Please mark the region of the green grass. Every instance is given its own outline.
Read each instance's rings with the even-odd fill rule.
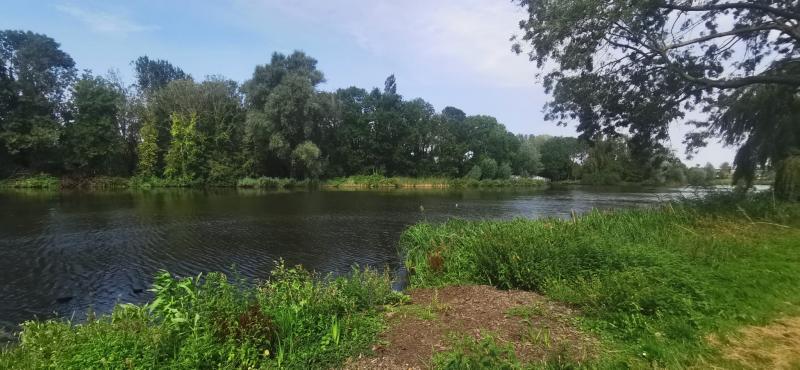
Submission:
[[[346,358],[368,351],[384,325],[379,307],[401,301],[404,296],[391,291],[389,275],[367,270],[354,269],[350,276],[321,278],[299,268],[286,268],[280,264],[273,272],[270,281],[255,285],[239,281],[232,281],[222,274],[214,273],[193,278],[175,278],[164,272],[157,277],[152,289],[155,293],[154,301],[142,306],[119,304],[110,315],[89,318],[84,324],[55,320],[26,322],[23,326],[19,343],[0,352],[0,369],[29,369],[146,368],[150,369],[243,368],[290,368],[294,369],[327,368],[340,366]]]
[[[309,180],[299,180],[288,178],[277,178],[267,177],[253,178],[247,177],[249,178],[244,178],[237,181],[236,186],[240,188],[274,189],[274,190],[298,188],[307,188],[313,185],[313,182]]]
[[[330,179],[324,182],[322,186],[336,188],[479,188],[502,187],[541,187],[547,184],[545,181],[537,179],[519,178],[514,178],[502,180],[475,180],[459,178],[427,177],[412,178],[410,177],[385,177],[381,175],[374,174],[372,175],[362,175]]]
[[[800,313],[800,232],[800,205],[775,203],[768,194],[751,195],[715,194],[703,200],[678,202],[655,209],[628,210],[609,213],[595,211],[574,220],[454,221],[439,225],[419,224],[402,234],[400,245],[405,255],[413,287],[428,287],[458,284],[490,284],[504,289],[514,288],[538,292],[581,309],[583,326],[598,334],[611,350],[591,366],[618,368],[655,366],[678,368],[718,355],[704,338],[711,333],[724,335],[744,325],[763,324],[776,317]]]
[[[0,183],[0,187],[27,189],[57,189],[61,187],[61,181],[56,177],[42,173],[37,175],[1,180]]]

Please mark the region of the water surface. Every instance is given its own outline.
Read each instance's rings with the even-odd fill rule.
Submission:
[[[141,302],[150,298],[147,289],[155,272],[162,268],[181,276],[210,271],[232,272],[232,266],[246,278],[265,279],[278,258],[322,272],[344,273],[352,264],[397,267],[402,263],[397,251],[397,242],[402,229],[421,220],[439,222],[452,218],[479,219],[533,218],[547,216],[568,217],[571,211],[584,212],[594,208],[604,209],[642,206],[690,192],[685,189],[595,189],[575,187],[543,190],[467,190],[266,192],[225,190],[189,190],[95,193],[0,192],[0,329],[12,330],[23,320],[58,316],[81,318],[89,306],[98,312],[107,312],[118,302]]]

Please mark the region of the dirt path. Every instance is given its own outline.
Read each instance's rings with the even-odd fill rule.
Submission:
[[[552,302],[535,293],[520,291],[503,291],[487,286],[458,286],[438,289],[419,289],[410,291],[411,303],[388,311],[389,329],[382,335],[380,344],[375,347],[375,356],[362,358],[347,364],[348,369],[429,369],[434,353],[451,349],[453,339],[467,337],[478,339],[490,334],[499,342],[512,344],[519,359],[526,363],[533,363],[559,357],[575,361],[591,358],[598,341],[579,330],[575,325],[574,314],[569,308]]]

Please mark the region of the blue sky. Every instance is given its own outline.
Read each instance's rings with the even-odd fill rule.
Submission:
[[[548,99],[537,79],[535,65],[511,52],[509,38],[515,31],[523,10],[507,0],[409,0],[401,1],[379,0],[303,1],[257,0],[207,1],[44,1],[23,1],[6,1],[0,14],[0,28],[31,30],[54,38],[76,61],[79,68],[102,74],[114,68],[126,79],[132,79],[130,61],[142,55],[168,60],[198,78],[210,75],[220,75],[242,82],[250,77],[256,65],[267,63],[273,51],[288,53],[296,49],[304,51],[317,59],[328,81],[320,87],[326,91],[351,86],[367,88],[381,86],[388,74],[396,74],[399,92],[407,98],[423,97],[439,110],[450,104],[470,113],[496,116],[512,132],[557,135],[575,135],[574,127],[560,127],[543,119],[542,106]],[[733,150],[713,143],[689,163],[732,161]],[[687,128],[676,123],[672,129],[672,146],[682,155],[681,139]]]

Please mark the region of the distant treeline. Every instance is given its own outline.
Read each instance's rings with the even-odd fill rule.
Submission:
[[[569,137],[514,135],[493,117],[484,115],[467,116],[462,110],[449,106],[438,112],[422,98],[407,100],[398,94],[394,75],[387,78],[382,89],[345,88],[330,92],[317,89],[325,79],[315,60],[299,50],[287,56],[276,52],[267,64],[256,66],[251,79],[241,84],[215,75],[199,81],[167,61],[143,56],[132,62],[135,75],[134,85],[125,84],[114,72],[102,77],[86,71],[79,74],[71,57],[54,40],[44,35],[19,31],[1,31],[0,36],[0,178],[47,173],[66,177],[132,176],[180,185],[198,184],[231,185],[246,177],[313,179],[368,174],[387,176],[505,179],[515,175],[525,177],[538,175],[554,180],[580,180],[591,183],[643,182],[662,183],[685,183],[691,172],[667,149],[636,152],[625,137],[600,137],[590,143]]]

